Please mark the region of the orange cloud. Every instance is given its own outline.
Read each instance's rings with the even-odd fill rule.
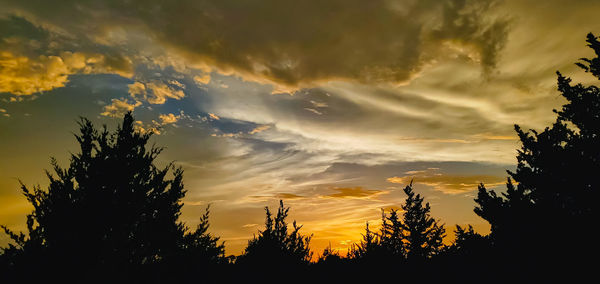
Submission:
[[[304,196],[297,195],[292,193],[280,193],[276,195],[277,198],[282,199],[295,199],[304,198]]]
[[[220,118],[220,117],[213,113],[209,113],[209,117],[214,120],[219,120]]]
[[[122,117],[125,113],[129,111],[133,111],[134,109],[142,104],[140,101],[136,101],[132,103],[128,102],[129,101],[125,98],[121,98],[123,99],[113,99],[111,100],[111,104],[104,107],[104,111],[100,114],[104,116],[115,117]]]
[[[271,126],[269,125],[261,125],[257,127],[250,131],[249,134],[254,134],[259,133],[266,130],[270,129]]]
[[[405,173],[408,175],[401,177],[396,176],[385,179],[389,182],[400,184],[407,184],[411,182],[422,184],[433,187],[436,190],[449,194],[456,194],[468,192],[477,189],[478,184],[483,183],[490,186],[495,186],[503,184],[505,181],[505,177],[489,175],[456,175],[439,173],[434,170],[429,169],[424,171],[409,171]]]
[[[97,73],[113,73],[118,74],[124,77],[132,77],[132,72],[131,61],[127,58],[121,58],[120,61],[113,66],[114,62],[108,59],[105,55],[99,54],[91,54],[76,52],[63,52],[57,55],[41,55],[37,57],[30,57],[12,52],[0,50],[0,93],[5,92],[17,95],[29,95],[65,86],[70,75],[80,73],[86,74]]]
[[[369,190],[362,188],[364,187],[344,188],[337,187],[332,189],[338,192],[331,194],[324,197],[339,198],[370,198],[381,194],[386,193],[386,191],[378,190]]]
[[[178,114],[177,116],[171,113],[167,113],[169,114],[160,114],[159,117],[160,121],[161,119],[161,124],[163,125],[167,124],[171,124],[175,123],[179,120],[180,116]]]

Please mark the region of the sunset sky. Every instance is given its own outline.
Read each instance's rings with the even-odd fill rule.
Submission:
[[[433,216],[441,220],[451,232],[455,224],[473,224],[480,232],[488,232],[486,222],[473,213],[477,184],[484,181],[488,188],[503,189],[507,170],[514,169],[519,143],[512,126],[541,129],[555,120],[552,110],[564,103],[556,88],[556,69],[580,83],[593,80],[572,64],[582,57],[591,57],[591,50],[585,47],[586,33],[600,34],[600,0],[531,0],[304,0],[142,0],[114,1],[66,0],[0,0],[0,202],[0,223],[16,230],[25,230],[25,216],[31,209],[20,192],[18,178],[28,185],[47,185],[44,169],[50,169],[50,156],[66,167],[70,152],[76,152],[77,117],[82,116],[114,130],[125,112],[133,111],[138,129],[156,133],[151,141],[166,148],[159,158],[160,165],[173,161],[184,168],[186,190],[182,219],[193,228],[207,205],[211,204],[211,232],[225,240],[228,254],[239,254],[264,222],[264,206],[276,207],[279,198],[291,207],[290,216],[304,226],[301,232],[314,234],[312,246],[318,254],[328,243],[344,252],[349,245],[360,240],[366,220],[378,224],[382,208],[399,208],[405,197],[402,189],[412,178],[416,190],[431,203]],[[1,235],[0,246],[9,240]]]

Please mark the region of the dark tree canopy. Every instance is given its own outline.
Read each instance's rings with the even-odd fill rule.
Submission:
[[[492,228],[492,241],[497,248],[507,253],[531,257],[554,259],[580,258],[594,241],[593,225],[596,221],[600,166],[600,89],[592,85],[572,84],[571,79],[558,72],[558,90],[567,101],[560,110],[553,110],[557,115],[556,121],[540,133],[534,130],[524,131],[516,124],[515,128],[522,145],[518,152],[517,158],[518,162],[516,171],[508,172],[511,178],[507,183],[507,192],[500,195],[480,185],[475,212],[490,223]],[[588,46],[594,50],[596,57],[589,59],[583,58],[577,65],[600,80],[600,42],[591,32],[587,37]],[[564,233],[557,234],[557,230]]]
[[[134,117],[129,113],[124,116],[123,122],[114,133],[109,133],[106,127],[98,131],[89,120],[82,118],[79,123],[80,133],[75,135],[80,147],[79,153],[72,154],[68,168],[61,168],[55,159],[51,160],[54,172],[47,172],[49,183],[48,190],[43,190],[38,186],[31,189],[22,184],[22,192],[34,209],[27,217],[27,233],[15,233],[3,227],[15,243],[3,250],[3,259],[10,259],[8,266],[16,271],[29,266],[45,269],[50,273],[63,274],[67,278],[72,272],[86,275],[99,274],[107,277],[134,273],[140,269],[158,264],[180,263],[182,254],[198,263],[206,262],[217,263],[224,255],[224,244],[217,244],[218,239],[208,234],[208,209],[196,231],[191,232],[178,220],[185,192],[183,182],[183,170],[170,164],[160,168],[155,165],[155,160],[163,148],[146,147],[151,134],[134,131]]]

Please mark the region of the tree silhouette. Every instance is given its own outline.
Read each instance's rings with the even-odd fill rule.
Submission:
[[[517,125],[514,126],[522,145],[517,156],[518,164],[515,172],[508,171],[511,178],[519,184],[515,187],[510,179],[507,184],[507,192],[499,195],[480,185],[475,212],[490,223],[492,229],[491,238],[497,249],[511,255],[515,259],[543,259],[547,262],[567,259],[580,260],[589,253],[589,245],[595,243],[592,224],[596,223],[598,192],[600,181],[597,176],[600,171],[600,104],[600,91],[597,86],[572,85],[570,79],[558,72],[558,90],[567,101],[560,110],[553,110],[557,115],[556,121],[540,133],[534,130],[524,131]],[[588,46],[594,50],[596,57],[592,59],[583,58],[577,65],[600,80],[600,42],[591,32],[587,37]],[[556,234],[556,228],[565,233]]]
[[[419,194],[414,194],[412,182],[403,189],[407,196],[405,202],[401,207],[403,210],[402,219],[399,218],[398,210],[392,210],[388,216],[382,209],[382,225],[378,233],[372,232],[367,224],[361,243],[353,246],[349,254],[350,257],[356,259],[378,259],[388,261],[392,259],[399,261],[403,259],[407,259],[411,261],[416,261],[428,259],[440,253],[444,245],[442,242],[445,232],[444,226],[430,216],[430,207],[429,203],[423,204],[424,198]]]
[[[253,239],[249,240],[244,252],[238,259],[238,262],[242,264],[257,263],[269,263],[277,266],[306,264],[311,260],[312,254],[310,250],[309,245],[312,236],[302,236],[299,232],[302,226],[298,226],[294,220],[291,232],[288,231],[288,225],[286,221],[288,214],[289,208],[284,207],[283,201],[280,200],[280,205],[277,212],[277,216],[273,217],[268,207],[265,207],[266,214],[265,225],[265,230],[259,232]]]
[[[348,257],[354,259],[371,261],[380,258],[384,257],[384,247],[381,245],[380,238],[377,233],[374,232],[369,229],[369,222],[366,222],[365,231],[362,235],[362,239],[360,243],[352,245],[348,254]]]
[[[318,257],[317,263],[331,266],[334,265],[339,265],[343,263],[343,258],[340,254],[339,251],[336,250],[331,247],[331,243],[329,243],[329,245],[324,249],[322,254]]]
[[[21,190],[34,209],[27,217],[27,234],[13,232],[6,227],[2,227],[14,242],[3,250],[2,261],[6,268],[19,277],[33,276],[24,272],[32,267],[40,271],[40,277],[51,275],[64,279],[93,275],[108,280],[122,280],[128,277],[137,277],[137,273],[160,264],[165,268],[171,263],[179,263],[182,255],[192,256],[201,262],[216,262],[224,256],[223,244],[217,244],[218,239],[208,234],[208,207],[197,230],[191,232],[178,220],[185,192],[183,184],[183,170],[170,164],[160,169],[153,163],[163,148],[145,147],[152,134],[134,131],[134,119],[130,112],[124,116],[123,122],[114,133],[109,133],[105,125],[99,132],[88,119],[83,118],[79,121],[80,133],[75,135],[80,147],[80,153],[72,154],[68,168],[61,168],[55,158],[50,160],[55,173],[46,172],[49,182],[48,190],[43,190],[38,186],[30,189],[22,183]]]
[[[400,219],[397,210],[392,209],[389,216],[382,209],[382,226],[380,230],[379,236],[381,245],[390,257],[395,257],[406,258],[407,254],[407,246],[406,233],[404,230],[404,225]]]
[[[472,263],[476,261],[480,261],[488,255],[490,251],[490,245],[489,236],[484,236],[476,232],[471,224],[464,228],[456,224],[455,232],[455,240],[453,244],[447,247],[445,253],[450,256],[452,261],[459,261],[461,265],[467,262]]]
[[[413,192],[412,182],[404,188],[404,192],[407,194],[407,198],[402,206],[403,211],[404,209],[402,226],[405,232],[405,239],[407,243],[407,259],[427,259],[439,253],[443,246],[442,240],[445,234],[444,226],[438,223],[439,222],[430,216],[430,206],[428,202],[423,205],[424,198]]]

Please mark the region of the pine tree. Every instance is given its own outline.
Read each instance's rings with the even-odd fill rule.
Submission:
[[[419,194],[415,194],[411,183],[404,188],[404,192],[408,195],[402,207],[403,211],[403,218],[402,227],[405,233],[404,237],[407,244],[407,257],[409,260],[426,259],[436,255],[440,252],[443,247],[442,241],[445,234],[444,226],[430,216],[430,206],[428,202],[423,205],[424,198]]]
[[[424,198],[413,192],[412,182],[403,189],[407,196],[405,202],[401,207],[403,211],[401,220],[397,210],[391,210],[389,216],[382,210],[382,225],[378,233],[370,231],[368,221],[361,243],[353,246],[349,256],[354,259],[379,259],[382,261],[392,261],[396,262],[406,260],[412,261],[428,259],[440,253],[444,246],[442,242],[445,232],[444,226],[430,216],[430,207],[429,203],[423,204]]]
[[[398,210],[392,209],[390,212],[389,216],[382,209],[382,226],[379,234],[380,244],[385,252],[386,251],[389,256],[395,258],[405,258],[407,249],[406,236],[403,225],[402,220],[399,219]]]

